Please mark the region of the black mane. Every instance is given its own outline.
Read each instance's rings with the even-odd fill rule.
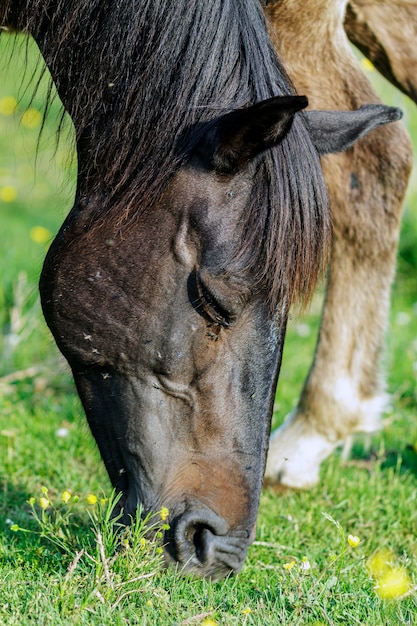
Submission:
[[[89,178],[89,192],[107,199],[102,204],[103,214],[116,205],[122,221],[129,222],[137,216],[139,207],[144,210],[155,202],[197,144],[206,125],[223,113],[273,96],[293,93],[292,87],[269,41],[259,0],[7,0],[0,2],[0,17],[7,23],[34,36],[51,71],[60,96],[75,124],[78,145],[89,145],[90,155],[82,175]],[[309,297],[316,280],[328,231],[327,201],[318,158],[305,129],[302,115],[297,115],[293,128],[280,147],[262,156],[257,164],[258,184],[254,188],[251,206],[245,214],[241,258],[248,269],[256,268],[257,280],[267,289],[273,307],[280,301],[291,303],[297,295]]]

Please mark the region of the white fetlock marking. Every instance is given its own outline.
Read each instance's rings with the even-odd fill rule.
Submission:
[[[272,433],[265,474],[266,480],[295,488],[308,488],[318,483],[321,463],[345,440],[346,444],[342,455],[345,462],[349,456],[353,442],[354,433],[362,432],[369,433],[381,430],[381,414],[386,406],[389,396],[383,393],[368,400],[361,400],[357,393],[355,384],[350,378],[339,378],[332,382],[331,391],[326,402],[323,398],[322,416],[314,415],[314,421],[296,410],[288,418],[281,427]],[[338,427],[334,428],[336,422]]]
[[[381,415],[389,402],[389,395],[383,392],[367,400],[361,399],[357,392],[357,382],[348,377],[340,377],[333,381],[326,387],[330,391],[329,395],[332,399],[336,407],[340,407],[340,411],[335,411],[335,418],[342,421],[344,415],[349,416],[355,416],[356,422],[353,432],[374,432],[381,429]]]
[[[265,475],[266,479],[292,488],[307,488],[317,484],[319,477],[320,464],[338,445],[337,441],[330,441],[325,437],[313,431],[305,419],[300,418],[294,413],[282,426],[272,434]]]

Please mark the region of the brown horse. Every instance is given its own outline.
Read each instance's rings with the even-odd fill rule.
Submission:
[[[308,487],[318,481],[320,462],[351,434],[360,431],[374,431],[380,427],[380,417],[386,402],[384,380],[380,370],[380,359],[389,308],[390,289],[394,271],[402,205],[411,166],[410,142],[403,127],[397,124],[365,137],[347,152],[323,157],[322,164],[330,198],[333,226],[331,261],[319,339],[314,360],[297,407],[285,423],[272,437],[266,473],[267,481],[295,487]],[[417,52],[414,44],[417,34],[417,2],[412,0],[345,0],[277,0],[268,2],[266,10],[275,44],[297,89],[307,94],[312,108],[353,109],[367,102],[378,102],[378,98],[362,71],[350,47],[348,38],[359,47],[388,79],[413,99],[417,100]]]
[[[40,283],[43,312],[60,349],[68,360],[93,433],[114,486],[121,492],[126,522],[140,505],[145,512],[168,506],[171,526],[164,539],[166,558],[199,575],[219,577],[240,569],[254,532],[268,444],[272,408],[289,306],[297,299],[308,299],[326,258],[329,235],[329,212],[319,155],[344,150],[369,131],[401,116],[398,110],[369,102],[354,112],[301,112],[308,100],[296,94],[270,43],[260,3],[253,0],[178,1],[166,0],[1,0],[1,23],[34,35],[77,133],[78,178],[75,203],[47,255]]]

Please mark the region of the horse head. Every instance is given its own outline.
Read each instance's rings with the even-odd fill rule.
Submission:
[[[187,162],[177,172],[158,200],[140,214],[140,219],[122,224],[117,210],[106,212],[106,219],[93,219],[104,198],[89,192],[89,180],[80,178],[76,203],[47,255],[40,284],[44,314],[60,349],[70,363],[86,415],[114,487],[123,493],[122,505],[126,522],[140,505],[146,512],[168,507],[170,527],[163,540],[167,561],[177,562],[187,571],[215,579],[240,570],[254,533],[265,462],[274,396],[292,291],[289,287],[271,307],[270,284],[258,264],[267,258],[255,255],[263,243],[252,239],[246,216],[249,211],[261,220],[261,204],[258,184],[264,155],[287,141],[289,154],[296,149],[292,128],[294,116],[308,128],[311,139],[321,153],[344,149],[365,131],[398,117],[396,110],[377,106],[350,113],[324,112],[296,113],[307,105],[306,98],[289,96],[272,99],[224,114],[206,127]],[[275,265],[279,270],[292,251],[275,248]],[[267,195],[269,181],[262,177],[261,186]],[[316,253],[321,254],[322,242],[317,242]],[[320,232],[326,238],[326,223]],[[80,149],[80,169],[84,156]],[[301,231],[299,245],[304,245]]]

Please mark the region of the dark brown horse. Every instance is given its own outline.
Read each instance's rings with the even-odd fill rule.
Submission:
[[[343,150],[372,128],[400,117],[398,110],[372,104],[352,113],[301,112],[308,99],[296,95],[269,41],[260,4],[254,0],[179,1],[163,0],[3,0],[0,4],[3,25],[34,35],[76,130],[79,171],[75,204],[49,251],[40,282],[43,312],[61,351],[68,360],[93,433],[114,486],[122,492],[126,522],[141,504],[145,511],[169,507],[171,527],[165,538],[167,560],[177,561],[188,571],[216,578],[240,569],[253,536],[268,444],[271,414],[289,306],[297,299],[308,299],[326,259],[329,236],[329,211],[318,154]]]

